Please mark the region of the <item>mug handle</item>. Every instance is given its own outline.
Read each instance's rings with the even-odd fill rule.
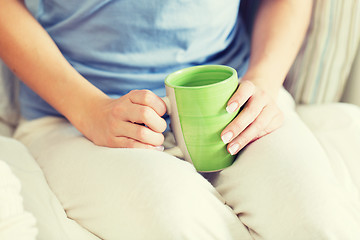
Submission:
[[[184,155],[181,149],[178,145],[175,146],[169,149],[166,149],[165,152],[167,152],[169,154],[179,158],[184,159]],[[171,108],[170,99],[166,96],[161,98],[164,102],[166,105],[167,111],[167,113],[170,117],[172,110],[171,112]],[[175,132],[171,133],[174,134],[174,133]]]
[[[168,115],[171,115],[171,106],[169,98],[166,96],[161,98],[164,102],[166,105]]]

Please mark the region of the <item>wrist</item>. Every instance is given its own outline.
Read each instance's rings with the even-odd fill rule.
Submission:
[[[285,77],[280,74],[278,74],[273,71],[257,71],[249,69],[241,79],[242,81],[246,80],[251,81],[254,85],[262,90],[272,97],[273,99],[277,99],[277,96],[279,91],[282,86]]]
[[[64,113],[65,117],[81,132],[85,135],[87,135],[83,133],[88,129],[92,128],[92,121],[96,119],[101,113],[103,107],[111,98],[98,89],[91,89],[93,90],[88,92],[84,91],[80,94],[71,102],[71,106],[66,109]]]

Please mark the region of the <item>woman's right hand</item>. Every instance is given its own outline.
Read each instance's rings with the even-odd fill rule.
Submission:
[[[162,145],[164,141],[164,137],[162,133],[165,131],[167,125],[165,120],[161,117],[166,113],[166,106],[159,96],[148,90],[134,90],[117,99],[108,98],[96,103],[96,106],[93,106],[90,114],[90,118],[86,119],[82,119],[82,122],[78,128],[87,138],[97,145],[101,146],[119,148],[141,148],[161,150],[163,149]]]
[[[26,8],[24,1],[11,0],[7,1],[0,1],[0,30],[1,34],[0,41],[0,57],[8,66],[22,81],[66,118],[86,137],[99,146],[126,148],[148,148],[153,149],[163,144],[164,138],[162,133],[166,128],[166,121],[160,117],[166,112],[166,105],[160,98],[150,91],[142,90],[133,91],[118,99],[111,99],[76,71],[63,55],[51,37]]]

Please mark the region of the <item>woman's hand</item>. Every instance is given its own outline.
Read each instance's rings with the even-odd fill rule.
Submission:
[[[250,142],[263,136],[273,131],[281,126],[284,117],[275,102],[278,90],[280,89],[301,45],[310,21],[312,5],[313,1],[309,0],[300,1],[294,0],[269,0],[261,2],[257,11],[252,31],[250,59],[248,69],[243,78],[251,80],[241,82],[238,89],[228,103],[227,111],[232,112],[240,107],[244,107],[237,117],[225,128],[221,134],[222,141],[228,143],[227,150],[233,155],[237,153]]]
[[[97,105],[93,107],[92,113],[90,114],[91,118],[84,121],[80,129],[85,136],[97,145],[109,147],[124,148],[141,148],[163,150],[162,146],[164,139],[162,132],[166,130],[166,121],[161,116],[165,114],[166,110],[165,104],[159,97],[149,90],[134,90],[123,96],[118,99],[113,99],[107,98],[106,100],[100,101]]]
[[[242,107],[243,108],[236,118],[222,131],[221,138],[225,144],[228,144],[227,148],[230,154],[234,155],[236,154],[249,143],[273,131],[281,126],[283,121],[283,114],[277,106],[273,98],[270,94],[258,87],[251,81],[246,80],[241,82],[237,90],[228,102],[226,110],[229,112],[233,112]]]

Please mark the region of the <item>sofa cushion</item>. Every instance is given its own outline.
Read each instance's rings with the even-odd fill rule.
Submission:
[[[360,107],[351,104],[341,103],[330,103],[332,104],[310,105],[297,106],[297,110],[300,116],[316,137],[322,146],[328,156],[334,172],[342,186],[347,189],[349,194],[352,194],[356,197],[353,199],[359,199],[360,179]]]

